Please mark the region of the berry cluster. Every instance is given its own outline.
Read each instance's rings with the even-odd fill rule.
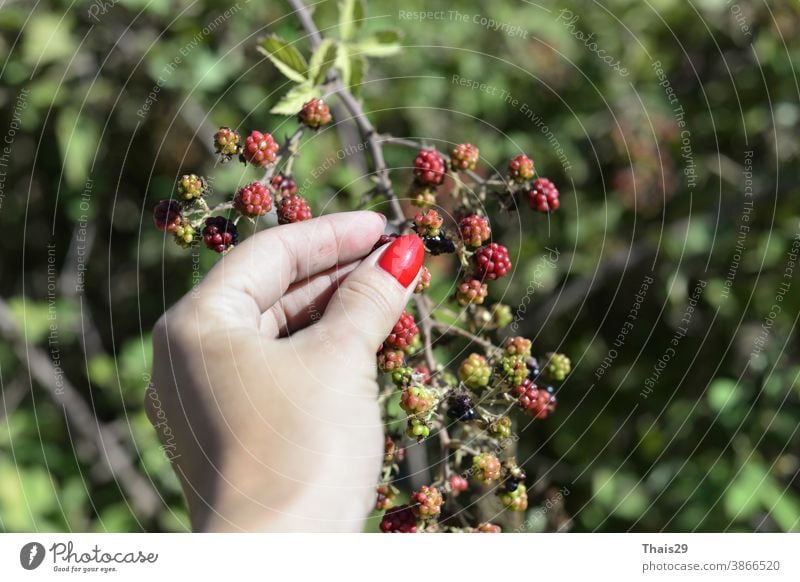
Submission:
[[[386,437],[382,478],[376,489],[375,509],[386,512],[380,522],[381,532],[454,531],[499,532],[501,526],[486,522],[454,528],[452,520],[462,501],[473,494],[468,477],[493,489],[505,509],[521,512],[529,506],[524,474],[501,445],[514,435],[508,404],[537,419],[546,419],[556,407],[554,382],[563,382],[571,372],[570,358],[557,352],[534,358],[531,341],[523,336],[505,337],[502,329],[516,320],[510,306],[488,300],[491,294],[503,292],[496,282],[513,273],[509,249],[499,242],[501,232],[490,221],[492,204],[505,211],[518,208],[522,199],[536,212],[550,214],[561,208],[556,184],[537,174],[532,158],[520,153],[507,162],[507,171],[490,172],[480,166],[480,150],[471,143],[458,143],[447,153],[416,143],[408,197],[417,210],[407,216],[401,201],[395,194],[390,172],[374,150],[391,143],[408,145],[411,140],[376,139],[377,132],[364,131],[375,171],[376,187],[364,194],[365,203],[389,203],[395,215],[389,222],[393,231],[378,238],[372,250],[376,252],[399,236],[417,233],[430,256],[455,255],[461,270],[453,283],[432,277],[430,267],[444,262],[442,257],[423,267],[414,286],[414,305],[403,312],[375,354],[378,369],[386,375],[380,401],[386,405],[386,423],[405,423],[404,435]],[[236,159],[259,176],[248,176],[226,200],[210,206],[212,179],[190,172],[180,177],[171,197],[156,204],[153,216],[155,227],[184,248],[201,243],[217,253],[227,253],[240,242],[241,219],[256,224],[291,224],[312,219],[313,212],[292,174],[302,137],[332,124],[331,108],[321,98],[307,100],[295,114],[299,127],[281,144],[269,131],[240,132],[230,127],[221,127],[213,134],[213,148],[222,163]],[[397,478],[404,455],[402,438],[421,442],[440,433],[443,455],[440,472],[428,485],[401,495]],[[464,339],[473,340],[456,369],[449,370],[435,359],[449,349],[462,349]],[[451,309],[436,309],[438,300],[448,298]],[[475,496],[486,488],[476,487]]]

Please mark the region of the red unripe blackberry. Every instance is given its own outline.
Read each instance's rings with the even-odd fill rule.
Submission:
[[[190,201],[202,197],[206,192],[206,185],[204,179],[200,176],[193,174],[187,174],[189,175],[184,175],[178,180],[177,187],[177,192],[179,197],[186,201]]]
[[[522,356],[526,358],[531,356],[532,341],[521,336],[516,336],[514,337],[510,337],[505,341],[504,354],[507,356]]]
[[[416,533],[418,528],[417,523],[417,516],[414,510],[413,506],[405,504],[390,510],[383,517],[380,524],[380,530],[384,533]]]
[[[214,146],[216,151],[225,161],[240,153],[240,137],[239,133],[232,129],[227,127],[221,127],[214,136]]]
[[[176,200],[162,200],[156,206],[154,210],[154,221],[156,228],[162,231],[174,232],[182,222],[181,206]]]
[[[332,118],[328,105],[321,99],[315,98],[305,103],[298,115],[298,120],[303,124],[312,129],[316,129],[331,122]]]
[[[400,406],[404,411],[411,415],[421,415],[430,410],[436,405],[436,395],[432,390],[422,386],[409,386],[404,389],[401,395]]]
[[[296,195],[283,198],[277,205],[277,214],[279,224],[286,224],[299,222],[311,219],[312,213],[307,201],[302,197]]]
[[[454,475],[456,474],[450,476],[449,481],[448,480],[450,491],[455,498],[458,494],[467,490],[469,485],[467,479],[460,475]]]
[[[278,173],[272,177],[270,184],[274,192],[280,197],[292,196],[296,194],[298,190],[296,182],[290,177],[286,176],[282,173]]]
[[[405,358],[404,352],[399,350],[385,349],[379,352],[378,357],[378,368],[383,372],[389,373],[403,367]]]
[[[419,490],[412,495],[411,501],[416,503],[415,510],[420,519],[426,520],[437,517],[441,512],[441,507],[443,502],[443,498],[438,488],[430,486],[422,486]]]
[[[418,213],[415,218],[415,230],[419,236],[428,237],[435,237],[439,236],[443,222],[443,219],[439,213],[439,212],[433,209],[430,209],[423,213]]]
[[[414,293],[419,294],[423,292],[430,286],[431,280],[431,274],[427,267],[422,266],[420,276],[414,289]]]
[[[456,290],[456,300],[460,306],[465,307],[471,304],[479,305],[483,303],[488,293],[488,286],[479,279],[470,276],[466,276],[459,284]]]
[[[489,453],[482,453],[473,457],[472,471],[475,479],[483,483],[489,483],[500,478],[502,468],[501,463],[497,457]]]
[[[514,392],[517,396],[520,405],[526,413],[535,418],[540,419],[544,419],[548,417],[550,413],[554,411],[556,406],[556,398],[550,390],[539,386],[526,378],[522,383],[514,388]]]
[[[462,239],[467,247],[474,248],[479,247],[491,238],[491,230],[489,222],[487,218],[477,215],[470,215],[462,218],[459,222],[459,229]]]
[[[405,449],[399,447],[395,441],[390,435],[386,434],[385,436],[384,459],[384,464],[390,465],[396,462],[401,462],[405,457]]]
[[[502,533],[502,530],[500,526],[488,522],[484,522],[475,527],[475,533]]]
[[[398,492],[397,488],[389,484],[382,484],[376,487],[376,493],[377,495],[375,509],[379,511],[387,510],[392,508],[394,504],[394,499]]]
[[[208,248],[217,252],[222,253],[238,242],[238,232],[235,224],[224,217],[220,216],[214,216],[206,219],[202,234],[204,242]]]
[[[267,187],[259,182],[254,182],[245,186],[238,191],[234,198],[234,208],[243,215],[250,217],[254,217],[263,216],[272,209],[272,197]]]
[[[414,161],[414,174],[418,183],[428,185],[440,185],[443,181],[446,168],[442,157],[437,151],[428,149],[420,151]]]
[[[257,131],[252,131],[246,139],[241,155],[244,161],[252,164],[258,167],[266,166],[275,162],[279,146],[271,134]]]
[[[535,173],[533,161],[524,154],[520,154],[511,159],[509,163],[509,175],[511,179],[517,182],[525,182],[533,178]]]
[[[451,166],[454,171],[458,171],[475,170],[479,158],[479,149],[471,144],[466,143],[456,145],[451,154]]]
[[[532,209],[542,213],[548,213],[556,211],[560,207],[559,192],[555,185],[548,178],[539,178],[533,182],[532,188],[528,193],[528,200]]]
[[[508,253],[508,249],[504,246],[497,243],[491,243],[478,249],[473,256],[473,260],[475,268],[476,276],[481,279],[495,280],[506,275],[512,266]]]
[[[386,339],[385,344],[397,350],[405,350],[413,344],[419,333],[419,330],[413,316],[405,310]]]

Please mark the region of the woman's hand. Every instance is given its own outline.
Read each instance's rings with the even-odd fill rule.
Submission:
[[[384,230],[385,218],[369,211],[330,215],[305,222],[273,228],[253,236],[220,260],[198,287],[169,309],[155,326],[153,382],[145,398],[147,409],[180,479],[187,498],[193,528],[205,531],[360,531],[373,503],[383,455],[383,429],[377,401],[376,350],[398,319],[408,301],[423,260],[424,248],[416,236],[405,236],[371,254],[371,248]]]

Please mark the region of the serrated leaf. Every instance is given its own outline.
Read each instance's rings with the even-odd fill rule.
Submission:
[[[339,5],[339,22],[340,38],[344,41],[351,39],[357,31],[361,28],[365,14],[365,6],[363,0],[343,0]]]
[[[309,63],[308,72],[308,76],[312,83],[316,85],[323,83],[328,72],[335,63],[337,55],[337,44],[331,39],[324,39],[312,56]]]
[[[305,82],[308,69],[308,65],[302,54],[294,47],[277,35],[270,35],[262,40],[258,48],[260,52],[269,58],[278,69],[283,74],[289,79],[299,83]]]
[[[367,64],[367,59],[362,55],[351,55],[349,60],[350,74],[350,83],[348,86],[351,91],[354,95],[358,96],[362,88],[363,80],[366,74]]]
[[[394,29],[383,29],[375,32],[359,41],[355,46],[356,51],[366,56],[379,57],[384,57],[393,55],[399,52],[401,48],[402,33],[398,30]]]
[[[286,93],[283,97],[269,112],[276,114],[289,115],[297,114],[305,102],[322,95],[320,89],[306,82],[305,84],[296,86]]]

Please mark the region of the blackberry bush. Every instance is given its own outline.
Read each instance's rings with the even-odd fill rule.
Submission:
[[[313,143],[302,149],[303,140],[332,121],[330,107],[319,95],[331,95],[349,116],[340,123],[356,120],[370,164],[370,185],[360,198],[362,207],[377,208],[389,215],[387,232],[374,242],[374,252],[401,235],[420,235],[431,259],[418,276],[411,303],[376,352],[376,367],[382,374],[379,400],[383,405],[387,433],[382,476],[376,475],[376,508],[384,512],[378,528],[384,532],[462,531],[500,532],[500,526],[458,508],[483,503],[489,490],[509,512],[526,510],[529,502],[524,470],[513,461],[516,413],[524,423],[547,420],[556,410],[556,385],[568,378],[572,365],[566,354],[538,352],[527,337],[506,333],[504,328],[520,320],[509,305],[488,300],[505,296],[510,288],[502,285],[514,276],[509,250],[502,242],[503,226],[491,220],[496,214],[513,212],[527,202],[535,212],[548,214],[560,209],[559,190],[551,180],[537,176],[532,158],[520,153],[495,171],[482,166],[478,146],[461,142],[446,151],[425,143],[378,132],[348,89],[352,70],[318,52],[346,48],[340,40],[328,39],[310,55],[302,55],[293,42],[277,42],[274,36],[258,48],[297,84],[270,112],[289,116],[290,132],[280,144],[277,138],[287,133],[283,127],[269,131],[247,130],[241,133],[224,126],[208,137],[220,161],[238,160],[249,174],[241,188],[212,205],[211,182],[197,172],[181,176],[174,193],[154,206],[154,225],[185,249],[202,241],[209,250],[225,254],[253,229],[311,220],[313,211],[299,186],[308,180],[293,173],[298,156],[314,156]],[[427,485],[415,491],[403,490],[408,480],[399,478],[407,446],[415,442],[441,454]],[[383,153],[385,148],[412,148],[407,160],[397,168],[387,167]],[[450,303],[442,306],[430,296],[432,280],[450,287]],[[431,143],[447,143],[448,136],[439,136]],[[307,30],[310,39],[319,37],[316,28]],[[523,220],[536,221],[539,217],[527,212]],[[251,222],[254,228],[240,229],[241,221]],[[397,499],[410,501],[397,507]],[[502,516],[492,519],[506,525]]]

